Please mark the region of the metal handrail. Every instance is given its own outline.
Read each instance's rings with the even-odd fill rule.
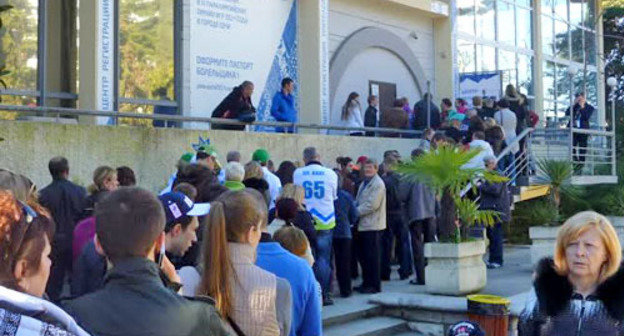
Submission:
[[[422,131],[400,129],[377,127],[354,127],[331,125],[325,125],[310,123],[295,123],[271,121],[256,121],[252,123],[246,123],[231,119],[204,117],[193,117],[174,115],[152,114],[146,114],[130,112],[106,111],[53,107],[36,107],[9,105],[0,105],[0,111],[11,111],[34,115],[45,115],[52,114],[58,118],[61,115],[76,117],[81,116],[142,119],[155,120],[187,122],[195,122],[211,124],[248,126],[246,125],[273,127],[290,127],[295,128],[342,131],[361,132],[373,132],[378,133],[383,137],[384,133],[419,136],[422,135]]]

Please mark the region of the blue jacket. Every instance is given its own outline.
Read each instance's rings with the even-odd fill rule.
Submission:
[[[351,227],[357,223],[359,216],[353,196],[346,191],[342,189],[338,191],[338,198],[334,202],[336,221],[336,225],[334,229],[333,238],[352,239]]]
[[[294,97],[290,94],[286,96],[281,90],[274,95],[272,102],[271,110],[271,114],[277,121],[288,122],[297,122],[297,112],[295,108],[295,101]]]
[[[322,325],[320,297],[317,290],[315,277],[312,269],[303,258],[298,257],[292,254],[280,246],[277,242],[268,241],[262,242],[257,246],[257,256],[256,265],[261,268],[278,276],[285,279],[289,282],[292,293],[292,301],[293,313],[290,336],[313,336],[322,335]]]

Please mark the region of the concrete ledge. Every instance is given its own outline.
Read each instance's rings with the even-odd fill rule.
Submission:
[[[459,321],[467,319],[467,302],[465,297],[454,297],[424,294],[382,293],[374,296],[369,299],[370,303],[378,305],[382,307],[382,313],[387,316],[401,318],[408,321],[408,325],[412,331],[417,331],[424,335],[441,335],[440,330],[446,332],[451,325]],[[517,328],[518,318],[525,306],[528,292],[511,297],[509,329],[509,335],[517,335]]]

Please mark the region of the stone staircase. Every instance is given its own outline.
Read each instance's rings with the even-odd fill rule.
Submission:
[[[407,321],[397,318],[382,316],[382,310],[380,306],[370,304],[366,303],[354,302],[354,304],[323,307],[323,336],[365,336],[382,335],[399,336],[409,335],[414,336],[415,334],[409,331]]]

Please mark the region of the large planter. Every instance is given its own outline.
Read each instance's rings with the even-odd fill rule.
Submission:
[[[471,241],[457,244],[453,243],[429,243],[425,244],[425,256],[428,260],[428,264],[425,269],[426,289],[427,293],[444,295],[461,296],[477,292],[485,287],[487,278],[487,270],[482,258],[486,250],[486,246],[483,240]]]
[[[618,236],[620,243],[623,247],[624,249],[624,217],[620,216],[607,216],[607,217],[613,226]]]
[[[531,256],[531,261],[533,265],[537,265],[538,261],[546,257],[553,257],[556,240],[559,226],[552,227],[542,226],[529,227],[529,236],[532,241],[531,250],[530,248]]]

